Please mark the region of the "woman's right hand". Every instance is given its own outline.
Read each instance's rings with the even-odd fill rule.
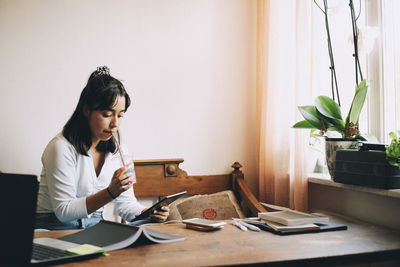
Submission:
[[[126,168],[122,167],[114,172],[113,176],[110,183],[108,187],[108,189],[112,195],[113,198],[115,198],[125,191],[130,189],[132,187],[133,183],[132,177],[133,175],[132,173],[128,173],[121,175],[125,169]]]

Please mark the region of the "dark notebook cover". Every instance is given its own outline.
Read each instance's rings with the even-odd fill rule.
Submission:
[[[347,226],[343,224],[331,223],[323,223],[325,224],[319,223],[314,223],[320,227],[319,229],[310,229],[290,230],[282,230],[278,231],[269,226],[265,224],[256,223],[258,224],[253,224],[255,225],[261,229],[275,234],[282,235],[300,234],[309,233],[313,233],[329,231],[346,230],[347,230]]]

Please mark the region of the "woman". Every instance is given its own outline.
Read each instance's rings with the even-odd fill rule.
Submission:
[[[113,135],[119,140],[119,134],[118,129],[125,113],[130,105],[130,99],[122,83],[110,75],[108,68],[104,66],[99,68],[91,74],[87,83],[81,94],[77,107],[61,133],[52,139],[46,147],[42,156],[42,168],[37,207],[36,228],[41,228],[53,230],[60,229],[76,229],[89,227],[100,222],[103,206],[113,200],[119,215],[128,222],[132,220],[146,209],[136,200],[132,187],[132,173],[122,174],[124,169],[121,165],[121,161]],[[170,213],[168,207],[163,207],[163,209],[151,215],[151,220],[160,222],[165,221]],[[128,152],[125,146],[121,144],[121,150],[126,153]]]

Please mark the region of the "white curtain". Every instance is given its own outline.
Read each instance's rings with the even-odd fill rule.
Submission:
[[[258,0],[257,5],[257,72],[256,76],[257,98],[257,138],[258,142],[257,161],[259,184],[260,190],[259,194],[260,200],[264,202],[288,207],[298,210],[307,210],[307,178],[309,131],[290,128],[293,124],[302,118],[296,106],[313,103],[313,78],[312,74],[318,63],[313,52],[314,48],[313,11],[313,1],[307,0],[288,1],[284,0]]]

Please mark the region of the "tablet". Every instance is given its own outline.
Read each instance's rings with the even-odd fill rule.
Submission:
[[[166,202],[167,200],[170,204],[181,196],[187,193],[188,192],[184,191],[171,195],[167,196],[162,199],[142,213],[133,219],[133,221],[142,220],[140,219],[145,219],[151,215],[154,211],[160,209]]]

